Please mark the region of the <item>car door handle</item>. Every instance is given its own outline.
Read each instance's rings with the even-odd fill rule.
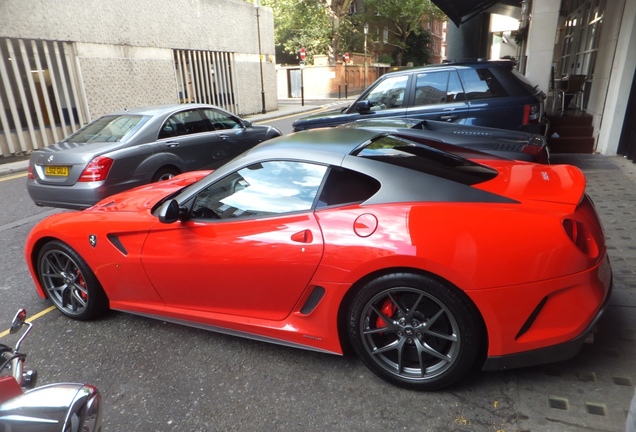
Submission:
[[[229,140],[230,138],[229,136],[225,134],[221,134],[220,137],[223,140]]]
[[[456,115],[442,115],[441,117],[440,115],[440,120],[449,121],[449,122],[454,120],[458,118],[458,116]]]
[[[166,146],[173,148],[174,148],[179,146],[179,142],[172,141],[168,141],[167,143],[166,141]]]
[[[306,229],[308,230],[303,230],[292,235],[291,238],[292,241],[302,243],[311,243],[313,240],[313,235],[311,231],[311,230]]]

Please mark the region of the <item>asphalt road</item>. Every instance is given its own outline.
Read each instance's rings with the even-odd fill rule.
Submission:
[[[35,207],[26,193],[24,176],[0,177],[0,342],[13,345],[17,338],[4,333],[18,307],[25,307],[30,315],[48,311],[33,321],[35,327],[23,345],[28,367],[39,370],[41,384],[63,381],[88,382],[98,387],[104,397],[104,431],[399,431],[623,431],[626,409],[633,393],[633,385],[613,385],[622,377],[629,380],[634,371],[633,335],[630,343],[617,329],[624,329],[626,317],[618,308],[604,321],[599,334],[601,345],[588,346],[573,360],[555,365],[492,373],[477,372],[461,383],[445,391],[430,393],[418,393],[397,388],[378,379],[354,357],[341,357],[300,350],[233,337],[115,312],[92,322],[75,322],[48,308],[52,304],[37,297],[23,257],[23,243],[30,229],[46,215],[60,210]],[[268,121],[288,133],[293,118]],[[615,187],[634,188],[632,184],[620,177]],[[560,407],[569,404],[568,412]]]

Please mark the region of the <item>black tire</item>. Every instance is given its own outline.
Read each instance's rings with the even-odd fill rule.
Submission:
[[[44,245],[38,256],[37,269],[38,277],[49,298],[61,312],[71,318],[78,320],[86,320],[96,317],[109,309],[108,299],[95,275],[78,253],[66,244],[57,240],[53,240]]]
[[[481,320],[475,307],[463,293],[453,286],[428,276],[406,273],[393,273],[373,280],[360,289],[354,297],[349,310],[348,334],[354,350],[368,368],[384,380],[404,388],[423,391],[437,390],[449,386],[464,377],[471,369],[478,355],[483,335]]]
[[[169,167],[164,167],[162,168],[161,168],[153,175],[152,180],[153,184],[155,182],[167,180],[181,173],[177,170],[173,168]]]

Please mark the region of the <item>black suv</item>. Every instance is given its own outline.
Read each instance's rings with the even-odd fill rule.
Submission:
[[[394,117],[424,120],[434,120],[544,134],[546,130],[543,120],[545,94],[514,69],[512,62],[507,60],[479,61],[441,64],[389,73],[382,76],[366,89],[354,103],[340,110],[316,114],[297,120],[293,125],[294,131],[323,127],[334,126],[361,119]]]

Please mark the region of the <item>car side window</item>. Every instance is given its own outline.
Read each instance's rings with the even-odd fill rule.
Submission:
[[[447,103],[460,102],[466,101],[466,95],[460,81],[456,71],[450,72],[447,93]]]
[[[214,183],[200,192],[195,199],[191,212],[191,218],[198,219],[219,220],[270,216],[290,212],[307,211],[311,209],[327,169],[326,166],[301,162],[287,161],[268,161],[251,165],[238,170]]]
[[[376,180],[368,176],[350,170],[338,168],[331,168],[321,192],[317,207],[318,208],[336,205],[341,205],[357,203],[365,201],[375,194],[380,188],[380,183]]]
[[[174,114],[166,120],[160,131],[159,136],[160,139],[205,132],[209,132],[208,122],[202,116],[199,110],[186,110]]]
[[[402,75],[388,78],[381,81],[374,87],[364,99],[360,101],[366,100],[370,102],[371,110],[374,111],[402,107],[405,102],[405,97],[406,87],[408,80],[408,75]]]
[[[494,76],[490,70],[486,68],[480,68],[478,69],[460,69],[459,73],[465,89],[468,100],[475,100],[502,97],[507,96],[507,93],[501,84]]]
[[[243,125],[236,119],[227,113],[222,111],[210,108],[211,109],[202,109],[203,113],[206,118],[210,123],[214,130],[234,129],[243,127]]]
[[[425,72],[417,75],[416,82],[415,96],[413,106],[418,106],[440,104],[448,103],[447,96],[447,90],[450,72],[446,71],[441,71],[439,72]]]

